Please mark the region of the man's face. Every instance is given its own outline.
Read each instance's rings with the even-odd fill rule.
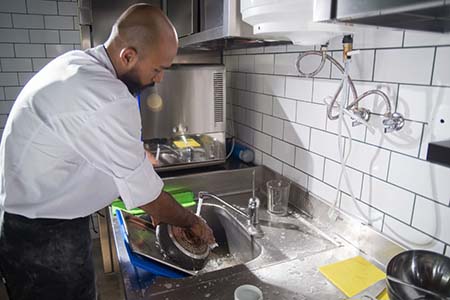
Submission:
[[[119,79],[125,83],[129,89],[130,93],[135,94],[146,87],[153,85],[162,81],[164,74],[164,70],[170,67],[176,54],[176,48],[170,46],[168,50],[166,46],[165,52],[160,49],[156,49],[153,52],[146,55],[140,55],[138,61],[130,70],[119,76]]]
[[[141,90],[145,88],[140,82],[139,77],[136,70],[134,69],[133,69],[123,74],[118,78],[123,82],[124,82],[131,94],[135,95]]]

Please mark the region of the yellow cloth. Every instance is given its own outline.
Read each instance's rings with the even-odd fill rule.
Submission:
[[[377,282],[386,277],[385,273],[380,270],[361,256],[356,256],[356,257],[335,263],[323,266],[319,268],[319,271],[331,282],[344,293],[347,297],[351,298]],[[384,297],[379,299],[389,299]]]
[[[186,139],[186,142],[181,140],[173,142],[177,148],[181,149],[189,147],[196,148],[201,146],[198,142],[191,138],[187,138],[189,139]]]

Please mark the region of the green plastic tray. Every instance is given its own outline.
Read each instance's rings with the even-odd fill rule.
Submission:
[[[163,190],[171,194],[174,199],[184,207],[190,207],[196,205],[194,193],[186,188],[173,186],[165,186]],[[113,209],[113,213],[115,216],[115,210],[120,209],[131,214],[136,215],[140,215],[145,213],[141,208],[135,208],[130,210],[126,209],[124,204],[122,200],[116,199],[111,205]]]

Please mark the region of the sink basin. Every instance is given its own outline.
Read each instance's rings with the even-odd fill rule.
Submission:
[[[173,262],[162,255],[157,245],[155,231],[150,222],[144,227],[131,220],[137,218],[125,213],[125,220],[127,227],[128,237],[134,252],[149,258],[173,267],[190,274],[203,274],[227,268],[246,263],[258,257],[261,252],[261,247],[247,231],[243,225],[224,208],[213,204],[205,203],[202,207],[201,214],[213,231],[218,246],[210,252],[207,263],[203,269],[198,271],[185,270],[179,267]],[[144,215],[139,218],[150,221],[149,215]]]
[[[171,153],[167,153],[161,153],[159,157],[159,160],[162,165],[170,165],[180,163],[181,161],[178,156],[178,155]]]
[[[259,256],[261,252],[261,247],[247,231],[241,223],[224,208],[213,204],[204,204],[201,211],[201,215],[207,222],[213,231],[219,247],[212,250],[206,265],[199,273],[206,273],[222,269],[249,262]]]
[[[175,152],[175,150],[171,151],[166,151],[168,150],[161,151],[159,155],[159,159],[160,165],[164,166],[177,164],[193,162],[204,161],[206,160],[205,151],[200,148],[199,149],[187,150],[176,150],[180,153]]]

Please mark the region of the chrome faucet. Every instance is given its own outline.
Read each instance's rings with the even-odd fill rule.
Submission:
[[[201,206],[206,198],[212,198],[218,201],[225,206],[235,212],[246,218],[249,226],[250,226],[249,231],[252,234],[260,233],[259,232],[256,227],[258,226],[259,222],[259,212],[260,202],[259,198],[255,194],[255,170],[253,170],[252,177],[252,196],[249,200],[247,209],[247,213],[240,210],[226,202],[218,196],[212,193],[205,191],[200,191],[198,194],[198,200],[197,215],[200,215]]]
[[[218,201],[222,204],[226,206],[228,208],[239,214],[249,220],[251,218],[246,213],[236,208],[223,200],[218,196],[212,193],[210,193],[206,191],[200,191],[198,194],[198,202],[202,204],[206,197],[207,198],[212,198]]]
[[[249,201],[248,210],[247,208],[248,214],[240,210],[226,202],[218,196],[212,193],[205,191],[200,191],[198,194],[198,201],[200,206],[206,198],[212,198],[218,201],[225,206],[235,212],[247,219],[248,225],[252,228],[249,228],[249,233],[254,234],[258,232],[255,227],[258,225],[259,221],[259,212],[258,214],[260,200],[256,197],[251,197]],[[200,208],[197,209],[197,214],[200,214]]]
[[[255,170],[253,170],[252,175],[252,197],[249,199],[248,208],[249,224],[253,226],[259,224],[259,212],[260,202],[259,198],[256,197],[255,192]]]

